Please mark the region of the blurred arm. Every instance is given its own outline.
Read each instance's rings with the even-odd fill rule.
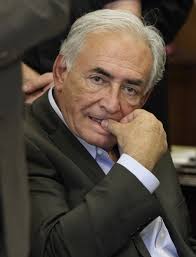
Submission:
[[[1,3],[0,14],[1,18],[0,29],[2,36],[0,42],[0,66],[4,66],[10,63],[18,58],[25,50],[41,41],[46,39],[50,37],[55,34],[59,33],[65,26],[67,22],[68,18],[68,11],[69,9],[68,0],[55,0],[51,1],[45,0],[40,1],[38,0],[31,1],[27,0],[17,0],[19,1],[9,0],[11,1],[2,0]]]
[[[112,9],[116,9],[130,11],[134,13],[136,15],[140,17],[141,15],[141,8],[142,10],[141,1],[139,0],[117,0],[112,2],[111,2],[105,5],[104,8]]]

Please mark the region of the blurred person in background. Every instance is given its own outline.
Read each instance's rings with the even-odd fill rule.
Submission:
[[[25,50],[58,33],[67,23],[69,11],[68,0],[41,1],[37,0],[29,1],[1,0],[0,9],[0,15],[1,19],[0,26],[1,35],[0,42],[0,78],[1,82],[0,105],[0,257],[27,257],[29,250],[29,192],[27,184],[23,136],[23,107],[24,101],[21,88],[22,83],[21,64],[21,58]]]

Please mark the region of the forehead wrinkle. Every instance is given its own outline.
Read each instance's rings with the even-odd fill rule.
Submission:
[[[138,69],[138,66],[128,61],[121,61],[120,64],[120,68],[119,66],[119,62],[117,63],[116,63],[110,60],[112,59],[116,60],[115,56],[114,58],[107,57],[106,59],[104,56],[104,60],[102,59],[100,59],[98,60],[99,64],[96,63],[95,66],[98,66],[104,70],[112,76],[110,77],[116,78],[116,75],[122,75],[119,77],[126,77],[122,79],[125,80],[133,80],[133,75],[134,77],[134,79],[143,81],[143,76]],[[128,65],[126,64],[124,63],[128,63]],[[108,64],[109,62],[109,66]]]
[[[86,67],[86,72],[93,68],[98,67],[105,69],[111,73],[111,68],[118,66],[116,70],[119,75],[119,67],[122,68],[121,71],[123,73],[122,69],[129,69],[129,76],[126,75],[127,79],[129,79],[137,75],[137,79],[141,79],[144,80],[144,75],[146,77],[150,70],[150,65],[152,58],[152,54],[150,49],[146,43],[140,40],[131,37],[127,37],[116,41],[115,39],[116,35],[110,35],[106,34],[106,40],[100,39],[99,37],[91,35],[85,42],[79,54],[75,64],[80,65],[86,64],[90,67]],[[125,47],[123,49],[122,46],[123,41],[125,43]],[[139,51],[137,47],[135,50],[135,44],[138,46],[139,43]],[[144,61],[148,58],[149,61],[146,62]],[[112,42],[116,42],[113,45]],[[130,42],[130,48],[129,45],[129,40]]]

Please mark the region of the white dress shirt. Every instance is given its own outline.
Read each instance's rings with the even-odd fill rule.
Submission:
[[[173,243],[166,227],[161,217],[157,217],[157,218],[144,228],[140,233],[140,235],[145,245],[149,252],[152,257],[178,257],[176,249]],[[130,156],[126,154],[122,153],[122,154],[117,162],[129,170],[152,194],[160,184],[157,178],[148,170],[138,162]],[[114,164],[114,162],[109,156],[107,152],[103,149],[93,145],[89,144],[81,138],[77,137],[80,142],[87,150],[106,174],[108,173]],[[53,97],[52,88],[48,92],[48,97],[50,104],[56,113],[66,126],[68,127],[59,108],[58,107]]]

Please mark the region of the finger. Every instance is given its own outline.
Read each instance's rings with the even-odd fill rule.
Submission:
[[[23,85],[22,89],[24,93],[28,95],[36,93],[38,91],[42,91],[43,89],[47,84],[45,86],[45,83],[42,83],[42,80],[40,84],[40,80],[36,79],[38,80],[32,81],[28,81]]]
[[[25,83],[23,83],[22,87],[22,91],[26,94],[31,93],[32,88],[31,90],[32,86],[33,88],[32,81],[25,81]]]
[[[41,75],[35,79],[27,81],[23,86],[23,90],[24,92],[25,93],[29,94],[34,92],[38,90],[40,90],[49,84],[53,81],[53,77],[52,73],[46,73],[42,75]]]
[[[43,92],[46,92],[49,88],[53,87],[53,83],[51,83],[43,88],[42,89]]]
[[[41,87],[43,87],[49,84],[53,81],[53,73],[46,73],[42,75],[41,75],[38,80],[39,82],[37,86],[40,88]]]
[[[120,120],[120,123],[128,123],[132,121],[137,117],[143,113],[145,112],[147,112],[141,109],[136,109],[124,117]]]
[[[120,123],[116,121],[109,119],[108,120],[104,120],[101,122],[101,126],[108,131],[114,135],[117,136],[119,132],[120,128]]]
[[[34,93],[32,94],[27,95],[29,94],[26,94],[25,97],[25,103],[30,104],[32,103],[38,98],[42,95],[44,94],[44,92],[39,90]]]

